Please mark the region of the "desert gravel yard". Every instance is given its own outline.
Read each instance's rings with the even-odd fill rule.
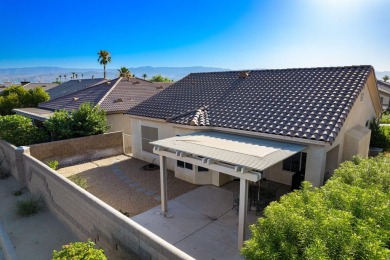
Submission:
[[[114,208],[126,213],[131,217],[137,215],[154,207],[160,204],[160,170],[146,171],[141,170],[141,167],[149,163],[131,157],[126,155],[121,155],[61,168],[57,171],[65,177],[75,176],[87,179],[87,185],[86,190]],[[168,170],[168,199],[173,199],[198,187],[198,186],[181,180],[174,177],[174,173]]]

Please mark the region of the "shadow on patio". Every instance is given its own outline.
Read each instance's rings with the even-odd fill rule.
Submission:
[[[238,216],[235,208],[233,208],[233,192],[226,189],[212,186],[202,186],[178,197],[168,202],[168,213],[166,217],[162,215],[160,205],[132,218],[133,220],[177,247],[193,257],[197,259],[241,259],[237,246],[238,240]],[[250,211],[247,217],[247,225],[254,224],[261,214],[256,215],[254,211]],[[237,182],[231,182],[229,187],[231,188],[237,184]]]

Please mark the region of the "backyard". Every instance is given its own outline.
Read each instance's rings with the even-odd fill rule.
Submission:
[[[106,203],[130,217],[137,215],[160,204],[160,172],[158,169],[150,171],[140,170],[148,163],[125,155],[121,155],[83,163],[58,169],[57,171],[64,176],[69,178],[82,186],[85,186],[86,190]],[[198,186],[181,180],[174,177],[174,173],[168,170],[168,198],[173,199],[198,187]]]

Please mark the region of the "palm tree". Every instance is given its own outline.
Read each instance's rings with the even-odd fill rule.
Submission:
[[[386,82],[390,79],[388,75],[386,75],[383,77],[383,81]]]
[[[64,81],[66,81],[66,75],[64,73]]]
[[[94,75],[92,75],[92,79],[94,79]]]
[[[111,62],[111,60],[110,53],[104,50],[100,50],[98,53],[99,56],[97,61],[102,65],[104,66],[104,80],[106,77],[106,64],[110,62]]]
[[[131,73],[129,69],[125,67],[121,67],[118,71],[119,73],[119,77],[124,77],[129,78],[131,77]]]
[[[147,74],[145,73],[141,76],[145,79],[147,78]]]
[[[62,78],[62,75],[57,76],[60,78],[60,82]]]
[[[83,76],[84,74],[82,73],[81,75],[83,80]]]
[[[75,77],[76,72],[75,74],[75,72],[71,72],[72,76],[72,79],[76,78]]]
[[[76,72],[75,74],[75,78],[77,79],[78,78],[78,74]]]

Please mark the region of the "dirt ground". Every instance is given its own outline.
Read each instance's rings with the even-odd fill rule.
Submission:
[[[137,215],[160,204],[160,170],[146,171],[139,170],[143,166],[149,163],[124,155],[119,156],[111,157],[62,168],[56,171],[66,177],[75,175],[87,179],[87,186],[86,190],[114,208],[123,212],[128,213],[130,217]],[[198,187],[198,186],[181,180],[174,177],[174,172],[168,171],[167,183],[168,191],[168,199],[173,199]]]

